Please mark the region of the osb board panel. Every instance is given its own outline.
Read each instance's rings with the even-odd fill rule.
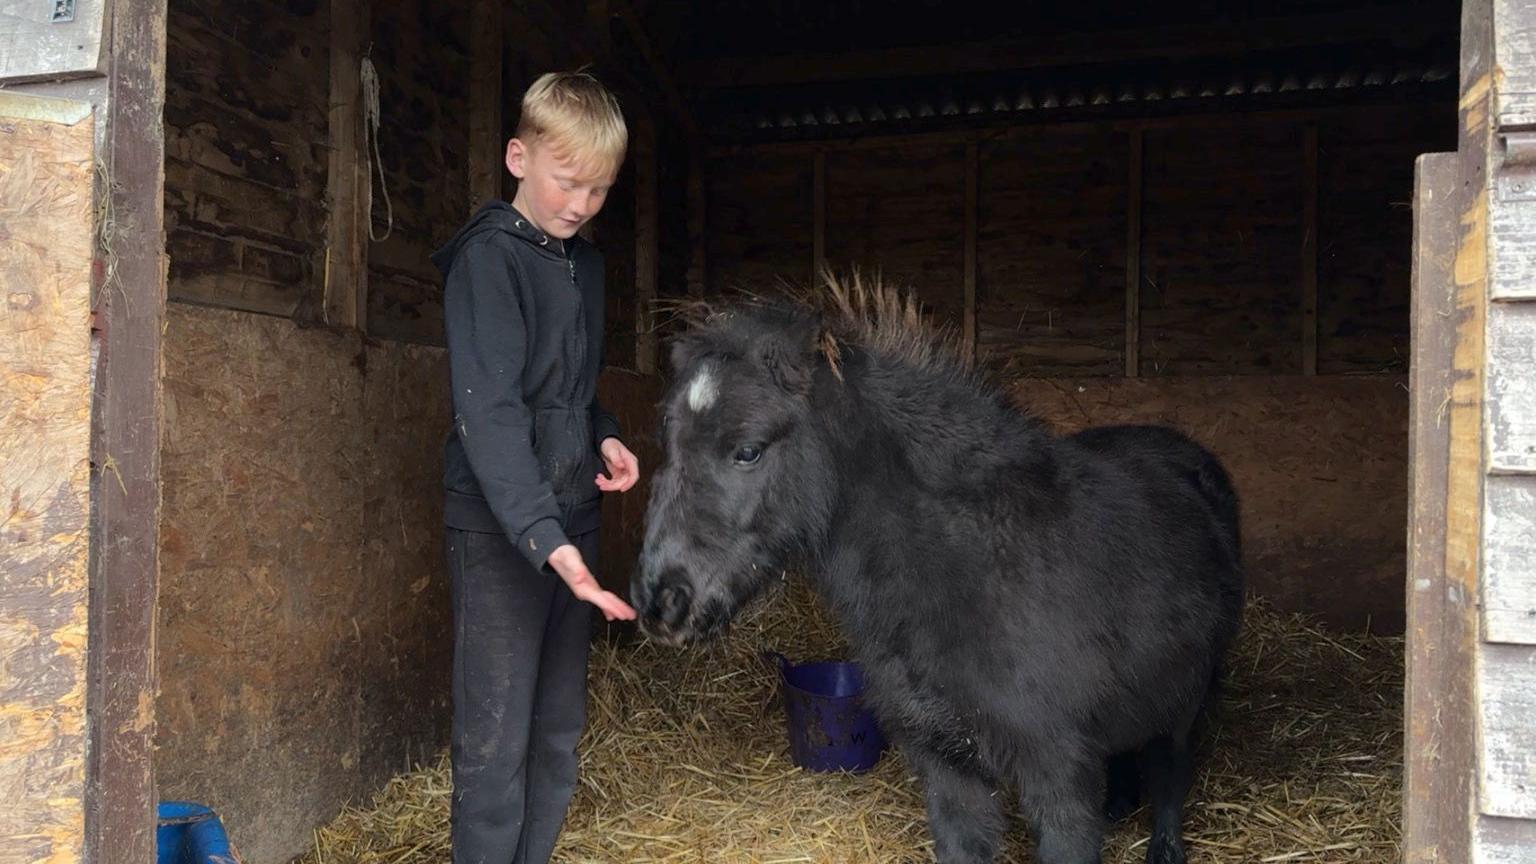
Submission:
[[[0,800],[0,861],[77,861],[83,856],[86,719],[87,578],[91,380],[89,309],[93,246],[93,122],[75,116],[70,123],[12,117],[0,106],[0,407],[0,598]]]
[[[166,225],[170,270],[167,296],[174,299],[285,316],[316,317],[320,296],[326,215],[328,108],[325,86],[328,74],[327,5],[316,3],[288,4],[269,2],[211,5],[181,0],[169,4],[167,25],[166,140]]]
[[[446,354],[439,348],[386,342],[366,348],[360,451],[369,475],[363,499],[361,597],[360,634],[363,644],[359,666],[363,788],[375,788],[405,765],[431,758],[448,733],[452,639],[451,616],[442,540],[442,448],[451,413]]]
[[[977,265],[977,327],[979,348],[1001,374],[1060,375],[1113,375],[1123,369],[1129,140],[1125,132],[1064,129],[982,145],[979,151]]]
[[[380,88],[380,125],[377,142],[384,176],[381,182],[377,162],[371,168],[374,237],[390,233],[383,241],[369,243],[368,332],[385,337],[434,344],[442,344],[442,280],[428,257],[463,224],[468,214],[469,116],[469,3],[465,0],[449,3],[407,0],[396,3],[373,3],[370,40]]]
[[[1303,135],[1299,126],[1275,121],[1255,121],[1235,127],[1194,126],[1147,130],[1144,141],[1143,278],[1141,284],[1141,374],[1147,376],[1194,374],[1283,374],[1301,371],[1301,280]]]
[[[1403,628],[1408,397],[1403,377],[1214,376],[1152,379],[1096,378],[1017,380],[1013,388],[1023,405],[1066,430],[1107,423],[1165,422],[1194,436],[1224,460],[1241,498],[1245,556],[1250,587],[1285,610],[1305,610],[1341,627],[1363,627],[1368,619],[1375,630],[1396,633]]]
[[[446,597],[441,575],[440,456],[446,406],[441,361],[399,344],[364,348],[355,337],[303,329],[270,317],[173,304],[168,311],[159,661],[161,678],[157,767],[162,797],[192,798],[218,807],[236,841],[252,863],[283,860],[305,847],[310,828],[333,815],[343,802],[368,792],[386,772],[442,742]]]
[[[812,159],[806,154],[762,152],[712,158],[706,166],[706,220],[708,284],[711,293],[744,288],[761,291],[773,289],[783,279],[804,285],[811,277],[813,246]]]
[[[1455,149],[1455,104],[1438,105],[1415,105],[1363,119],[1351,114],[1328,114],[1318,126],[1318,371],[1322,374],[1351,372],[1406,371],[1408,363],[1413,174],[1414,160],[1420,153]]]
[[[964,310],[963,261],[965,154],[963,146],[913,143],[900,148],[834,152],[826,155],[826,261],[839,270],[855,264],[867,271],[879,270],[888,280],[911,287],[935,318],[959,327]]]

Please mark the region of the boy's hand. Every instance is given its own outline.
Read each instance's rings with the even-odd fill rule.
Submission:
[[[598,475],[595,484],[604,492],[624,492],[633,487],[639,478],[638,459],[618,438],[608,437],[601,442],[600,451],[606,465],[608,476]]]
[[[631,607],[616,595],[602,588],[585,563],[578,549],[573,544],[559,546],[548,558],[548,563],[567,585],[578,600],[591,603],[600,610],[609,622],[616,619],[631,620],[636,619],[636,613]]]

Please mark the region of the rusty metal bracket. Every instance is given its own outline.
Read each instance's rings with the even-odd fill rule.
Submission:
[[[1515,201],[1536,200],[1536,129],[1520,129],[1500,132],[1498,136],[1503,148],[1503,158],[1496,175],[1497,196],[1500,201]]]

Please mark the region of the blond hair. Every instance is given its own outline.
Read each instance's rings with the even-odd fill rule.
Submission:
[[[623,161],[627,146],[627,129],[617,100],[611,92],[594,77],[582,71],[546,73],[533,82],[524,95],[516,135],[525,145],[548,144],[556,153],[574,159],[582,173],[599,174],[617,171]]]

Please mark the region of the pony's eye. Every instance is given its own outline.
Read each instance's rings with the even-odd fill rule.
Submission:
[[[740,465],[750,465],[755,463],[761,458],[761,449],[753,445],[744,445],[737,450],[733,457],[735,462]]]

